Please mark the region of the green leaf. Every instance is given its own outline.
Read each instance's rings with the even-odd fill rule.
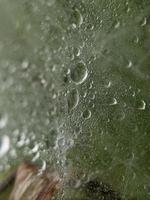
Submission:
[[[2,141],[2,136],[8,136],[10,140],[9,152],[0,161],[0,167],[2,171],[11,166],[13,162],[25,159],[35,162],[42,168],[44,162],[49,166],[53,165],[63,175],[64,185],[62,198],[67,199],[75,198],[80,199],[89,197],[82,187],[88,180],[97,179],[105,185],[106,184],[124,198],[129,199],[133,198],[141,200],[149,198],[150,166],[149,156],[150,152],[149,144],[150,92],[149,86],[150,82],[150,49],[150,0],[130,0],[126,1],[118,0],[58,0],[29,0],[5,0],[0,3],[0,110],[1,116],[0,123],[1,131],[0,140]],[[0,142],[0,151],[3,146]],[[105,195],[99,194],[101,198]],[[75,187],[79,184],[79,189]]]

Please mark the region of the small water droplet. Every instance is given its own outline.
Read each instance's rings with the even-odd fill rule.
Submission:
[[[8,116],[5,114],[1,116],[0,117],[0,129],[3,129],[7,124],[8,120]]]
[[[147,23],[147,18],[145,17],[142,22],[141,25],[141,26],[145,26]]]
[[[140,103],[140,107],[139,105],[138,110],[145,110],[146,106],[146,104],[144,100],[143,99]]]
[[[54,149],[57,150],[62,150],[63,146],[64,148],[66,144],[66,140],[64,136],[59,136],[58,138],[57,136],[56,143]]]
[[[108,105],[112,106],[117,104],[118,103],[116,99],[117,98],[113,98],[110,104]]]
[[[22,63],[22,69],[26,70],[28,68],[29,64],[28,60],[24,60]]]
[[[80,56],[81,52],[82,51],[78,48],[74,48],[74,55],[78,57]]]
[[[46,169],[47,165],[45,160],[42,160],[42,166],[39,170],[38,176],[39,175],[43,174],[43,173]]]
[[[127,68],[131,68],[133,65],[132,61],[130,59],[127,66]]]
[[[88,71],[85,64],[82,62],[81,62],[77,64],[76,67],[71,70],[70,76],[73,82],[77,84],[79,84],[83,83],[86,79],[88,75]]]
[[[8,151],[10,147],[10,138],[6,135],[5,135],[1,138],[0,143],[0,158],[2,158]]]
[[[133,41],[134,43],[138,44],[139,42],[139,37],[137,36],[136,35]]]
[[[89,119],[91,116],[91,111],[89,110],[85,110],[82,115],[84,117],[82,118]]]
[[[115,24],[114,28],[117,29],[120,27],[120,22],[119,21]]]
[[[110,88],[112,84],[112,82],[110,80],[105,86],[105,88]]]

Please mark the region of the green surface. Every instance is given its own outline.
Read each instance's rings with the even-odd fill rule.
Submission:
[[[0,2],[0,105],[1,121],[7,122],[1,130],[0,138],[4,135],[10,136],[10,151],[0,161],[1,168],[6,168],[16,161],[20,161],[26,158],[44,167],[44,160],[49,167],[52,163],[64,175],[65,186],[62,199],[72,199],[96,198],[83,193],[84,188],[81,192],[74,187],[79,181],[83,182],[88,178],[96,178],[105,183],[111,185],[114,190],[121,194],[122,198],[144,200],[150,199],[150,138],[149,134],[150,128],[149,120],[150,116],[150,27],[150,0],[144,0],[70,0],[29,0],[6,0]],[[67,184],[69,175],[74,179],[73,183]]]

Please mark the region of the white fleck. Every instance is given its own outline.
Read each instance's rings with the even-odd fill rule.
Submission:
[[[36,144],[31,151],[32,153],[36,153],[38,151],[39,147],[39,146],[40,145]]]
[[[0,129],[3,129],[6,125],[8,121],[8,119],[7,115],[3,115],[5,116],[1,116],[0,119]]]
[[[2,158],[8,151],[10,147],[10,138],[6,135],[4,135],[1,140],[0,147],[0,158]]]

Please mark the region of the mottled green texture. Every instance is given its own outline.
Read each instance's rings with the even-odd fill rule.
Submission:
[[[1,135],[9,135],[11,139],[11,148],[16,150],[18,156],[16,160],[21,160],[25,158],[32,159],[38,152],[28,153],[38,142],[39,146],[38,151],[40,156],[36,161],[40,163],[44,160],[50,165],[50,163],[57,165],[62,173],[70,171],[74,171],[74,179],[81,179],[81,174],[85,173],[87,177],[96,177],[101,181],[108,184],[125,198],[142,200],[150,198],[150,158],[150,138],[149,134],[150,128],[150,48],[150,0],[92,0],[35,0],[6,0],[0,2],[0,109],[1,115],[8,114],[8,123],[1,131]],[[78,64],[84,62],[89,75],[78,84],[72,80],[71,74]],[[65,187],[64,199],[71,199],[71,193],[74,199],[76,194],[80,200],[84,192],[74,189],[74,184]],[[11,164],[14,159],[9,152],[2,161],[2,165]],[[17,142],[21,140],[21,135],[25,135],[26,138],[22,147],[16,147]],[[91,113],[91,117],[84,117],[87,112]],[[79,97],[77,103],[76,93]]]

